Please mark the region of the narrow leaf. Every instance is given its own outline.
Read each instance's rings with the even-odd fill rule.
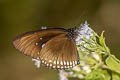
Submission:
[[[104,39],[104,35],[103,37],[104,32],[104,30],[101,34],[100,39],[99,37],[99,42],[104,48],[106,45]]]

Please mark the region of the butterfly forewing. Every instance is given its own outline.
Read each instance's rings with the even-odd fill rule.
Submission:
[[[17,36],[13,42],[14,47],[18,50],[26,55],[32,56],[34,58],[39,58],[39,55],[43,45],[49,40],[54,37],[61,34],[65,34],[66,32],[66,30],[59,28],[61,29],[57,28],[59,29],[55,28],[57,29],[52,28],[54,29],[49,29],[36,31],[28,32],[21,35]]]
[[[41,49],[40,55],[39,55],[42,62],[44,64],[48,67],[58,69],[64,69],[71,68],[78,64],[78,55],[76,46],[74,41],[68,37],[67,38],[66,34],[63,34],[59,35],[53,38],[47,42],[46,42],[45,46]]]

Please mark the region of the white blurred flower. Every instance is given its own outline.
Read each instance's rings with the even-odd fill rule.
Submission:
[[[83,79],[84,79],[84,75],[80,74],[79,73],[78,78]]]
[[[76,66],[71,69],[75,71],[80,71],[81,70],[79,66]]]
[[[45,26],[41,27],[41,29],[47,29],[47,27],[43,27]]]
[[[91,72],[90,66],[88,65],[86,65],[81,68],[88,73]]]
[[[38,59],[36,59],[32,58],[32,61],[34,61],[36,66],[38,67],[36,68],[40,68],[40,63],[42,62]]]
[[[59,70],[59,79],[62,80],[68,80],[67,75],[69,74],[63,70]]]
[[[92,51],[91,56],[98,61],[100,60],[100,58],[98,54],[94,52],[93,53]]]

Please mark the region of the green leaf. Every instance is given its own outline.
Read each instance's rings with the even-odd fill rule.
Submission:
[[[110,76],[106,70],[96,69],[92,71],[93,72],[88,73],[86,77],[85,76],[85,80],[110,80],[111,77]]]
[[[119,64],[120,62],[120,60],[118,59],[113,55],[110,56],[117,61]]]
[[[99,42],[103,47],[107,47],[106,46],[103,34],[104,34],[104,30],[101,34],[100,39],[99,37]]]
[[[99,36],[99,41],[100,45],[104,48],[106,53],[109,54],[110,54],[110,50],[109,49],[106,45],[104,35],[103,37],[104,32],[104,30],[101,34],[100,38]]]
[[[106,60],[106,63],[109,68],[113,71],[120,73],[120,63],[119,63],[117,58],[114,56],[113,55],[109,56]]]
[[[112,73],[112,80],[120,80],[120,74],[113,72]]]

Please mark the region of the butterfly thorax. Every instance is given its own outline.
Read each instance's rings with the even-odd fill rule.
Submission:
[[[68,32],[67,37],[68,37],[74,41],[75,41],[76,37],[77,37],[77,33],[76,30],[77,30],[75,26],[74,28],[72,28],[68,29]]]

